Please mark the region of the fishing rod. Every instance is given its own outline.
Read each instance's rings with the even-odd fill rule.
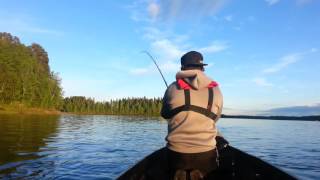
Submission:
[[[167,88],[168,88],[168,85],[159,67],[152,55],[147,51],[146,50],[141,52],[147,54],[154,63],[156,66],[161,75],[164,82]]]

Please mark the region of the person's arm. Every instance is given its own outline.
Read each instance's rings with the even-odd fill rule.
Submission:
[[[166,91],[162,100],[161,116],[166,119],[169,119],[170,117],[169,113],[170,111],[170,106],[168,102],[168,91],[169,87]]]
[[[217,134],[215,139],[216,141],[216,146],[218,150],[223,149],[228,146],[229,142],[224,138],[221,132],[217,129]],[[219,88],[216,95],[218,95],[217,105],[218,109],[217,114],[217,118],[215,119],[215,123],[217,123],[217,122],[220,118],[222,114],[223,104],[223,97],[221,92]]]
[[[215,120],[216,123],[220,118],[222,114],[223,104],[223,97],[221,92],[219,88],[218,88],[216,92],[218,93],[216,94],[218,98],[217,100],[217,104],[216,105],[218,109],[217,112],[217,116]]]

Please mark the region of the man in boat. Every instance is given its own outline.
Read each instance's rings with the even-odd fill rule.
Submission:
[[[161,116],[168,120],[168,134],[166,138],[167,144],[169,166],[172,176],[176,179],[180,179],[187,176],[196,177],[200,179],[210,172],[217,168],[218,164],[217,159],[216,137],[218,132],[216,127],[216,123],[221,115],[223,102],[223,98],[217,83],[204,74],[206,64],[203,63],[203,57],[201,53],[195,51],[191,51],[181,56],[181,70],[176,75],[176,81],[168,87],[163,98],[163,104],[161,112]]]

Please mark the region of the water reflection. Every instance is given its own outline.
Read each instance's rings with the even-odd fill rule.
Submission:
[[[113,179],[148,154],[164,146],[167,129],[167,122],[158,118],[132,117],[128,116],[78,115],[48,116],[0,116],[0,179]],[[259,157],[275,165],[284,169],[302,179],[315,179],[319,176],[320,152],[319,147],[320,137],[318,133],[320,126],[319,122],[279,121],[232,119],[221,119],[218,124],[219,129],[232,145],[244,151]]]
[[[29,161],[41,158],[47,155],[50,150],[46,146],[51,137],[56,135],[59,123],[59,116],[40,116],[4,115],[0,115],[0,178],[2,174],[6,174],[12,171],[16,171],[19,166]],[[40,162],[37,166],[41,166]],[[27,174],[29,172],[21,172]]]

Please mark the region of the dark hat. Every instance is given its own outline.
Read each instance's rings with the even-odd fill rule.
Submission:
[[[203,58],[202,54],[196,51],[191,51],[185,54],[181,57],[181,65],[186,67],[191,66],[204,66],[208,65],[203,63]]]

